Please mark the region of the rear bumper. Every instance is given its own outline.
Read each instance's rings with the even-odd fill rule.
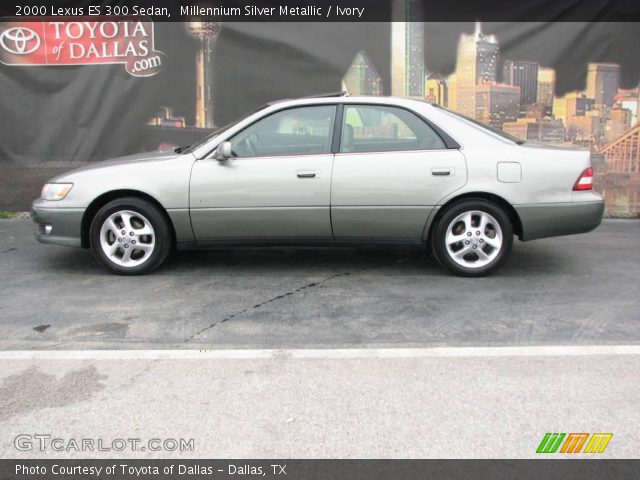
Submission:
[[[59,208],[54,203],[41,200],[36,200],[32,206],[31,215],[35,225],[35,239],[42,243],[72,246],[81,246],[81,224],[84,213],[84,209],[80,208]]]
[[[601,223],[604,210],[604,201],[597,197],[594,201],[548,204],[526,205],[515,205],[514,207],[520,218],[522,226],[522,233],[521,240],[525,241],[548,237],[585,233],[593,230]]]

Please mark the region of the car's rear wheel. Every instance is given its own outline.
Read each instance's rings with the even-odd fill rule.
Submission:
[[[513,242],[513,227],[508,215],[500,206],[483,199],[469,199],[454,204],[445,210],[433,229],[432,246],[435,257],[445,269],[459,276],[476,277],[487,275],[499,269],[509,256]]]
[[[95,256],[102,265],[112,272],[121,275],[139,275],[148,273],[154,270],[164,262],[171,249],[171,236],[169,226],[163,214],[155,205],[144,199],[133,197],[128,197],[109,202],[100,209],[94,217],[90,229],[91,248]]]

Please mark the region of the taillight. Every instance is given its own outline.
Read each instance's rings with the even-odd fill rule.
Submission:
[[[591,166],[583,171],[577,180],[573,187],[573,191],[578,191],[593,190],[593,170]]]

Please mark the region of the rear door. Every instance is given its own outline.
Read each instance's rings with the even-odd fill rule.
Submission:
[[[420,241],[429,214],[440,199],[465,184],[467,175],[465,159],[458,149],[450,149],[434,129],[411,111],[399,107],[379,105],[353,105],[345,104],[343,113],[340,146],[334,160],[331,199],[331,215],[334,237],[338,240]]]
[[[336,108],[334,104],[290,108],[273,113],[249,126],[230,139],[234,157],[223,161],[210,158],[197,161],[192,172],[190,193],[191,217],[194,233],[198,242],[318,239],[332,239],[330,217],[330,186],[333,157],[331,150]]]

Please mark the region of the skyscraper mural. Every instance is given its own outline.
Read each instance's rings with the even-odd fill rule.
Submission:
[[[415,0],[392,0],[392,18],[403,21],[392,21],[391,32],[391,92],[392,96],[413,97],[424,97],[424,81],[425,75],[424,60],[424,24],[422,20],[422,2]]]
[[[537,92],[536,97],[538,104],[543,105],[545,109],[545,115],[550,115],[552,107],[556,84],[556,74],[555,70],[551,68],[540,67],[538,68],[537,87]]]
[[[538,75],[539,66],[536,62],[524,61],[505,60],[503,68],[503,82],[506,84],[520,87],[520,94],[519,103],[526,113],[526,106],[535,104],[537,103]]]
[[[342,80],[342,89],[352,95],[383,95],[382,84],[382,80],[373,62],[365,52],[361,50],[356,55],[354,59]]]
[[[594,99],[597,107],[602,107],[611,108],[618,93],[620,77],[620,66],[615,64],[601,63],[590,63],[588,67],[586,92],[588,97]]]
[[[472,117],[476,117],[476,85],[496,83],[499,46],[496,37],[492,35],[485,35],[482,31],[480,22],[477,22],[474,33],[470,35],[466,34],[461,35],[457,49],[457,60],[455,74],[455,94],[452,98],[455,102],[449,106],[465,115]]]
[[[446,79],[440,74],[436,72],[433,72],[429,74],[425,83],[425,99],[430,102],[445,107],[448,105],[448,87]]]

